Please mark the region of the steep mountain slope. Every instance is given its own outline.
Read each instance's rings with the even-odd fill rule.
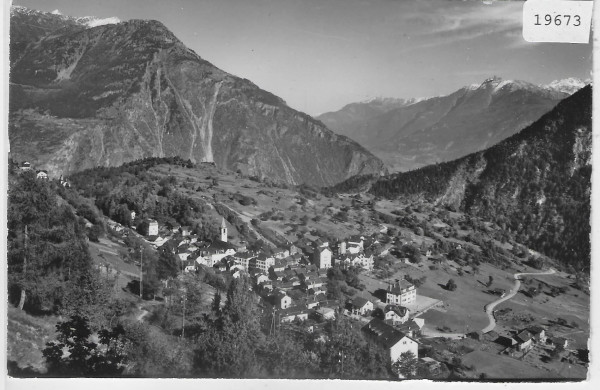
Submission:
[[[33,13],[33,17],[13,9],[13,20],[19,19],[19,25],[41,22],[46,26],[66,20],[64,28],[52,25],[48,34],[24,32],[15,33],[16,43],[29,41],[13,64],[11,71],[9,135],[12,153],[20,160],[31,160],[35,166],[48,169],[54,176],[97,166],[116,166],[125,162],[151,156],[178,156],[197,162],[213,162],[222,167],[293,184],[330,185],[356,174],[381,172],[383,166],[379,160],[355,142],[333,133],[320,122],[287,106],[283,100],[246,80],[235,77],[220,70],[183,45],[168,29],[159,22],[136,20],[90,28],[88,23],[77,23],[58,15]]]
[[[406,196],[425,197],[438,204],[460,209],[495,222],[513,234],[517,240],[578,269],[589,269],[590,251],[589,235],[592,126],[592,87],[588,86],[561,102],[551,111],[526,129],[488,149],[451,162],[429,166],[410,172],[396,174],[376,181],[369,190],[376,195],[389,197]]]
[[[577,84],[564,82],[546,86],[537,86],[521,81],[502,80],[498,78],[490,78],[481,84],[463,88],[449,95],[429,99],[405,106],[389,110],[381,114],[354,118],[352,123],[342,123],[330,120],[334,114],[324,114],[319,118],[333,130],[357,140],[379,157],[394,171],[405,171],[436,163],[449,161],[489,147],[521,130],[550,110],[561,100],[577,89]]]

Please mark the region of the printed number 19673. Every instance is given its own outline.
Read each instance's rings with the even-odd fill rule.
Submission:
[[[556,15],[544,14],[546,15],[535,14],[534,16],[536,21],[535,25],[539,26],[543,24],[547,26],[551,24],[558,26],[564,23],[567,25],[571,25],[576,27],[581,25],[581,15]]]
[[[545,42],[588,43],[590,38],[591,24],[592,17],[593,1],[563,0],[527,0],[523,6],[523,38],[528,42]]]

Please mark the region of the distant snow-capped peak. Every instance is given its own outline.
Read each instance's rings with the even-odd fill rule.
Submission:
[[[15,14],[30,15],[40,15],[44,14],[59,17],[65,20],[70,20],[75,22],[80,25],[90,28],[110,24],[116,24],[122,21],[116,17],[100,18],[92,16],[76,17],[67,16],[62,14],[60,10],[56,9],[51,12],[46,12],[30,9],[26,7],[17,5],[13,5],[11,8],[11,16],[14,16]]]
[[[491,88],[493,94],[503,91],[515,91],[519,90],[536,91],[545,91],[548,93],[564,93],[570,95],[582,88],[586,85],[591,83],[591,80],[581,81],[583,80],[573,77],[554,81],[546,85],[544,84],[537,85],[521,80],[504,80],[499,77],[495,76],[485,80],[482,84],[473,84],[464,88],[470,90],[487,89]]]
[[[485,89],[492,89],[492,93],[496,93],[502,90],[503,91],[530,90],[538,88],[533,84],[520,80],[505,80],[497,76],[493,76],[493,77],[486,79],[483,83],[479,84],[472,84],[466,88],[470,90]]]
[[[560,92],[566,93],[570,95],[574,93],[580,89],[591,83],[591,80],[586,80],[584,81],[578,78],[572,77],[560,80],[555,80],[550,83],[546,85],[540,85],[541,88],[547,89]]]
[[[359,103],[370,104],[374,103],[383,104],[398,104],[409,105],[417,103],[421,101],[429,99],[425,97],[411,98],[400,98],[388,97],[376,96],[362,101]]]
[[[100,18],[87,16],[83,17],[75,18],[76,21],[81,24],[91,28],[103,25],[113,24],[117,24],[121,22],[121,21],[118,17]]]

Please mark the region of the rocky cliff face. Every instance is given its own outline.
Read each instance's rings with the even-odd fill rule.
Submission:
[[[385,109],[378,112],[361,103],[362,111],[351,105],[335,113],[324,114],[319,117],[328,127],[361,143],[384,161],[394,171],[405,171],[436,163],[449,161],[489,147],[525,128],[551,109],[560,101],[585,84],[576,80],[565,80],[546,86],[537,86],[526,82],[491,78],[482,83],[463,88],[449,95],[422,100],[394,107],[388,104]]]
[[[42,36],[21,31],[15,33],[21,49],[11,68],[9,136],[12,154],[20,160],[31,160],[34,165],[58,175],[96,166],[114,166],[136,159],[152,156],[179,156],[197,162],[213,162],[222,167],[293,184],[331,185],[356,174],[378,174],[383,170],[382,162],[351,139],[333,133],[320,122],[287,106],[283,100],[248,81],[223,72],[186,47],[160,22],[136,20],[91,28],[68,19],[69,23]],[[20,14],[20,27],[28,19],[20,12],[12,12]],[[44,21],[55,15],[44,14]],[[13,22],[10,30],[17,31]]]

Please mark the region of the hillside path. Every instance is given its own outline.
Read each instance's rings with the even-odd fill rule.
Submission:
[[[553,274],[557,271],[551,268],[549,270],[537,273],[518,273],[514,274],[515,283],[513,287],[506,296],[490,303],[485,306],[484,309],[485,310],[489,320],[489,324],[480,332],[485,333],[492,331],[495,327],[497,323],[493,314],[494,308],[499,304],[510,299],[515,296],[518,292],[520,288],[521,284],[520,278],[523,276],[532,275],[548,275]]]

